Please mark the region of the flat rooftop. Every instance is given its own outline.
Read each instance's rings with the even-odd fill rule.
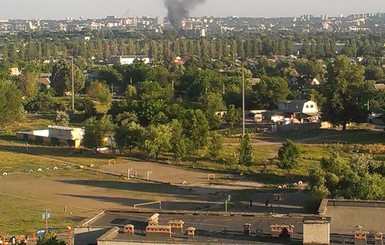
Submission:
[[[280,224],[281,225],[294,225],[294,234],[293,239],[301,242],[302,236],[302,217],[299,216],[295,217],[284,216],[280,217],[267,217],[259,214],[243,213],[233,213],[215,212],[211,213],[199,212],[149,211],[138,211],[132,210],[128,211],[108,210],[91,222],[86,223],[85,226],[92,227],[119,227],[121,231],[109,237],[109,240],[118,241],[125,241],[149,243],[156,241],[163,241],[167,243],[187,243],[200,244],[204,243],[235,244],[248,244],[251,242],[267,242],[271,243],[282,244],[281,240],[277,238],[271,238],[270,233],[270,225]],[[147,225],[147,219],[155,213],[159,213],[159,225],[165,225],[172,220],[180,220],[184,221],[184,233],[173,232],[172,238],[165,236],[145,236],[145,229]],[[136,235],[132,235],[123,233],[123,227],[128,224],[134,225]],[[187,239],[185,232],[188,227],[196,227],[194,240]],[[251,229],[250,236],[244,234],[244,230],[243,225],[247,223],[251,224]],[[75,237],[75,245],[78,244]]]
[[[385,232],[385,201],[357,200],[350,200],[328,199],[324,199],[319,211],[320,214],[331,218],[331,232],[335,233],[346,234],[350,234],[355,227],[359,225],[363,227],[363,230],[367,231],[376,232]]]

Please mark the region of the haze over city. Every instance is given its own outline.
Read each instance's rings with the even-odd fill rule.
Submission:
[[[0,10],[0,19],[63,19],[68,16],[74,17],[93,18],[100,18],[109,15],[113,15],[119,17],[142,16],[167,16],[167,11],[162,0],[84,0],[80,1],[76,0],[69,0],[65,1],[57,0],[2,0],[2,6]],[[330,0],[255,0],[206,0],[205,3],[200,4],[192,10],[191,16],[239,16],[262,17],[283,17],[296,16],[304,14],[309,14],[317,16],[323,14],[331,16],[346,15],[357,13],[384,12],[385,6],[382,0],[369,0],[365,1],[357,0],[340,0],[336,1]]]

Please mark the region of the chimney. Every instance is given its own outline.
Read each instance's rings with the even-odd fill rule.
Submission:
[[[251,228],[251,224],[250,223],[246,223],[243,225],[244,229],[244,235],[249,236],[250,236]]]
[[[196,228],[192,227],[190,227],[186,229],[187,233],[188,239],[194,239],[195,237],[195,232]]]
[[[378,232],[374,235],[375,241],[375,243],[373,244],[378,245],[383,245],[383,233],[379,232]]]
[[[124,226],[124,232],[125,234],[129,234],[134,235],[134,225],[130,224],[128,224]]]

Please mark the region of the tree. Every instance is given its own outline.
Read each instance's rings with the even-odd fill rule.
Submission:
[[[25,102],[24,109],[30,113],[53,113],[56,111],[63,111],[66,109],[63,101],[61,101],[47,93],[43,93],[41,92],[36,95],[31,97]]]
[[[326,100],[322,107],[322,114],[323,120],[331,122],[334,125],[342,125],[344,131],[346,129],[346,125],[351,122],[360,122],[365,120],[367,116],[367,103],[374,91],[374,84],[370,82],[365,81],[364,74],[364,68],[359,65],[351,64],[349,60],[346,56],[338,56],[334,62],[328,66],[328,78],[323,87],[323,93],[326,98]]]
[[[17,86],[9,82],[5,82],[0,80],[0,128],[3,128],[9,124],[13,123],[15,121],[20,118],[23,113],[22,100],[22,95],[20,91]]]
[[[277,164],[279,168],[286,170],[290,173],[291,170],[295,168],[295,167],[298,162],[300,155],[300,150],[298,146],[293,143],[290,139],[287,139],[285,143],[283,143],[283,146],[279,148],[278,153],[278,157],[279,161]]]
[[[247,166],[251,166],[253,162],[253,149],[251,143],[250,137],[247,133],[245,136],[241,137],[240,148],[239,146],[238,152],[239,156],[238,157],[238,164]]]
[[[230,123],[231,128],[235,127],[234,126],[234,124],[237,124],[241,122],[241,112],[238,108],[237,110],[233,104],[230,104],[228,107],[227,113],[225,115],[225,120],[229,125]]]
[[[224,107],[223,99],[221,94],[217,93],[209,92],[211,93],[206,93],[200,100],[200,106],[206,117],[209,123],[211,129],[215,129],[220,127],[222,125],[222,121],[220,117],[215,114],[218,111],[223,109]]]
[[[333,152],[329,158],[323,158],[321,161],[321,169],[315,169],[310,174],[310,188],[315,195],[320,198],[324,198],[329,197],[334,198],[357,199],[366,200],[364,199],[377,200],[385,200],[385,180],[382,172],[378,165],[369,155],[361,154],[353,155],[350,159],[342,158],[338,152]]]
[[[67,92],[72,91],[72,68],[71,64],[67,61],[66,60],[62,60],[60,61],[54,65],[52,72],[52,81],[51,85],[55,90],[58,95],[64,95],[66,91]],[[74,92],[76,93],[80,91],[84,88],[85,82],[85,80],[83,72],[78,67],[74,67]]]
[[[183,133],[183,126],[181,122],[176,119],[173,119],[170,125],[171,127],[172,135],[170,140],[171,146],[171,152],[173,153],[175,161],[178,163],[180,159],[182,159],[186,154],[186,142],[185,137]]]
[[[105,137],[113,131],[113,126],[111,121],[111,117],[108,115],[104,115],[103,117],[99,119],[96,117],[92,117],[86,120],[85,123],[85,133],[83,141],[84,141],[84,145],[87,147],[100,147],[104,145],[104,141]]]
[[[278,102],[286,99],[290,92],[287,81],[280,77],[269,77],[265,76],[255,87],[254,91],[255,95],[255,100],[258,107],[268,109],[274,109],[278,107]]]
[[[215,159],[219,156],[223,148],[223,144],[221,135],[217,133],[212,133],[211,138],[210,144],[208,146],[208,152],[209,156]]]
[[[92,99],[102,104],[110,104],[112,100],[112,95],[108,86],[108,85],[102,82],[96,81],[94,81],[88,86],[87,91],[87,95]]]
[[[207,144],[207,140],[209,131],[209,124],[204,114],[200,109],[194,110],[190,109],[190,110],[185,111],[184,116],[183,114],[182,122],[184,130],[184,134],[185,134],[187,139],[189,139],[190,147],[192,151],[197,151],[202,148]]]
[[[118,125],[122,126],[127,125],[132,122],[138,122],[138,120],[137,115],[133,112],[125,112],[118,114],[116,117],[116,121]]]
[[[28,98],[37,95],[37,94],[39,91],[39,77],[38,73],[30,71],[26,71],[20,78],[20,87],[23,92],[23,94]]]
[[[64,111],[57,111],[55,121],[56,124],[60,126],[68,126],[70,119],[68,114]]]
[[[172,136],[171,127],[166,124],[162,124],[164,125],[153,126],[155,125],[150,125],[150,126],[145,133],[141,144],[141,148],[145,150],[147,153],[149,157],[154,157],[157,162],[159,155],[163,152],[168,151],[172,148],[171,147],[170,141]]]
[[[145,129],[138,124],[134,122],[130,122],[117,127],[116,126],[115,133],[115,140],[118,148],[121,154],[124,149],[128,148],[131,153],[133,149],[139,146],[141,141],[144,134]]]

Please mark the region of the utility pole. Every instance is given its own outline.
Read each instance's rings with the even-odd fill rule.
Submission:
[[[75,98],[74,85],[74,59],[72,54],[71,59],[71,79],[72,95],[71,93],[72,97],[71,101],[72,103],[72,112],[75,113],[75,100],[74,102]]]
[[[245,81],[244,66],[242,61],[242,137],[246,136],[245,135]]]

